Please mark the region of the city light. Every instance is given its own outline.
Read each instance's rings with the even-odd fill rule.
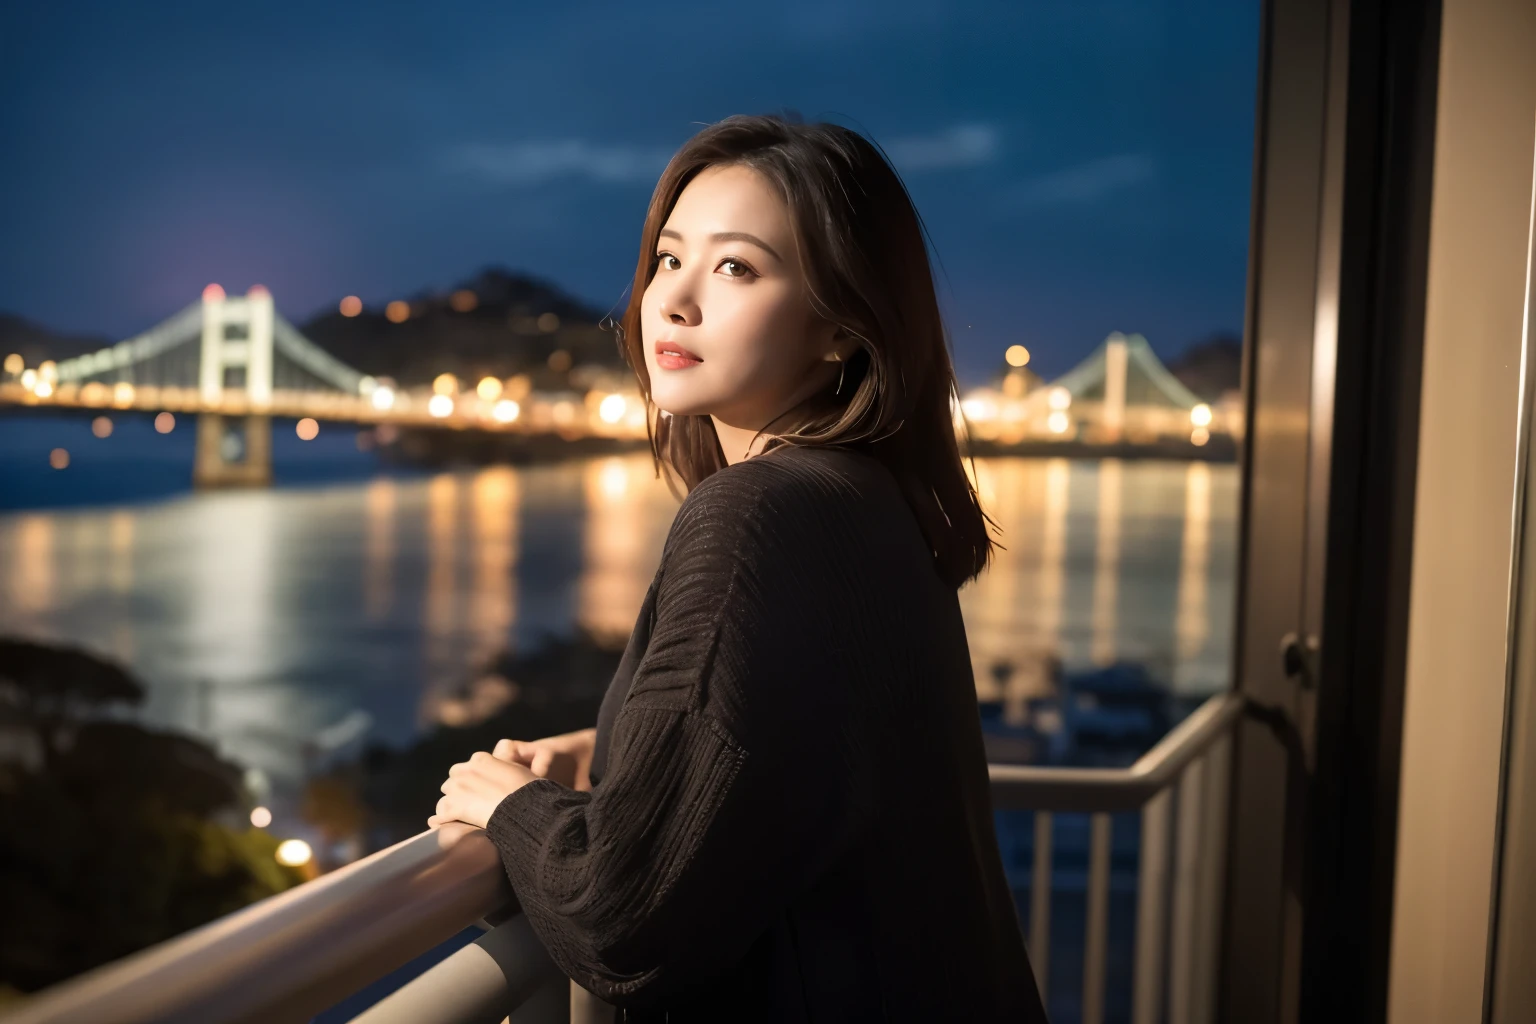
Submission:
[[[38,375],[36,369],[25,369],[20,376],[20,382],[24,388],[30,391],[36,387],[38,380]]]
[[[46,360],[38,365],[37,371],[39,379],[52,383],[57,381],[57,364],[52,360]]]
[[[537,326],[540,331],[544,333],[553,333],[559,329],[560,325],[560,318],[552,312],[547,312],[540,315],[537,320]]]
[[[216,302],[223,301],[226,297],[225,290],[218,283],[211,283],[204,288],[202,295],[203,301],[208,302]]]
[[[488,376],[481,379],[478,384],[476,390],[480,398],[489,402],[494,401],[501,395],[503,388],[502,382],[497,378]]]
[[[250,286],[247,291],[247,296],[270,296],[270,291],[264,285],[257,283]]]
[[[175,418],[173,414],[167,411],[162,411],[154,418],[154,428],[158,433],[165,434],[171,433],[175,426]]]
[[[561,426],[567,426],[574,422],[576,415],[576,406],[568,400],[562,400],[554,403],[551,413],[554,422]]]
[[[272,822],[272,814],[270,810],[263,806],[256,806],[250,813],[250,820],[252,825],[257,828],[266,828]]]
[[[410,317],[410,307],[407,302],[399,300],[389,302],[385,309],[385,316],[392,323],[402,323]]]
[[[428,413],[435,418],[445,418],[453,413],[454,407],[454,401],[450,396],[443,394],[435,394],[428,403]]]
[[[492,416],[498,423],[511,423],[517,419],[521,410],[518,402],[510,399],[502,399],[495,404],[492,410]]]
[[[1008,347],[1005,353],[1005,361],[1012,367],[1023,367],[1029,363],[1030,353],[1024,345],[1015,344]]]
[[[599,406],[599,416],[605,423],[616,423],[623,418],[627,405],[626,399],[620,394],[611,394],[603,398]]]
[[[1200,404],[1193,407],[1190,412],[1190,422],[1196,427],[1208,427],[1212,421],[1213,415],[1210,406],[1206,404]]]
[[[391,387],[380,385],[373,390],[370,397],[370,401],[373,408],[380,411],[387,411],[394,405],[395,393]]]
[[[94,381],[86,383],[81,390],[80,396],[83,403],[89,405],[102,405],[108,401],[109,392],[105,384],[98,381]]]
[[[967,419],[977,423],[989,422],[997,417],[998,411],[996,403],[985,397],[974,396],[964,399],[961,403],[961,409]]]
[[[1210,435],[1208,430],[1204,427],[1196,427],[1192,432],[1190,438],[1191,443],[1196,446],[1203,446],[1209,441]]]
[[[308,863],[312,857],[312,851],[308,843],[298,839],[288,839],[279,844],[275,854],[277,862],[286,866],[295,867]]]
[[[458,392],[458,382],[456,377],[451,373],[444,372],[435,378],[432,385],[433,391],[438,396],[452,396]]]
[[[339,311],[342,316],[350,318],[355,317],[360,314],[363,308],[363,304],[359,296],[349,295],[340,300],[339,307]]]
[[[1051,413],[1047,419],[1047,426],[1050,431],[1055,434],[1063,434],[1067,432],[1070,425],[1070,421],[1068,415],[1063,411],[1058,410]]]
[[[1071,393],[1066,388],[1058,386],[1051,389],[1047,399],[1049,407],[1054,410],[1063,411],[1070,407],[1072,399]],[[1052,432],[1062,433],[1064,430],[1057,430]]]
[[[458,312],[466,313],[475,309],[478,304],[478,296],[471,290],[466,289],[453,292],[449,300],[451,308]]]
[[[17,375],[21,373],[24,368],[24,358],[18,353],[12,353],[5,358],[4,363],[4,371],[12,375]]]
[[[94,436],[103,439],[109,437],[113,431],[113,424],[110,418],[105,416],[98,416],[92,422],[91,428]]]
[[[296,425],[296,434],[301,441],[310,441],[316,438],[319,432],[318,422],[314,418],[306,417],[299,420]]]
[[[53,384],[47,380],[37,380],[34,390],[35,395],[39,398],[45,399],[51,397],[54,391]]]
[[[562,349],[557,349],[548,356],[547,364],[551,370],[562,373],[568,371],[572,364],[572,357],[570,353]]]
[[[113,403],[120,407],[126,407],[132,405],[135,395],[135,390],[132,384],[125,382],[118,382],[113,389]]]
[[[70,463],[70,456],[68,450],[61,448],[54,448],[49,455],[49,462],[51,467],[56,470],[62,470],[68,467]]]

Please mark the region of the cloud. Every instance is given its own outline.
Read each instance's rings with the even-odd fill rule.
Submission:
[[[532,140],[508,143],[474,143],[461,145],[447,152],[442,162],[446,170],[502,186],[530,186],[561,179],[581,179],[606,184],[656,181],[673,152],[661,147],[595,144],[581,139],[558,140]],[[974,166],[992,160],[997,153],[999,135],[994,127],[978,124],[959,124],[937,134],[898,137],[883,144],[899,172],[918,173]]]
[[[1005,192],[1005,206],[1017,210],[1033,209],[1048,206],[1093,204],[1121,191],[1151,180],[1157,173],[1156,163],[1150,155],[1142,153],[1129,153],[1094,160],[1018,182]]]
[[[460,146],[446,154],[444,165],[451,172],[465,174],[496,184],[512,186],[528,186],[561,179],[581,178],[602,183],[655,182],[673,154],[665,148],[594,144],[578,139],[562,140],[537,140],[500,144],[475,143]]]
[[[883,146],[897,170],[903,173],[914,173],[976,166],[990,161],[997,155],[999,134],[993,126],[979,124],[960,124],[934,135],[898,137],[885,142]]]

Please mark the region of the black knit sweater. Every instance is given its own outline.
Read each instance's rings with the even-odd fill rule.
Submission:
[[[487,824],[522,908],[561,970],[594,994],[626,1009],[630,1021],[1044,1021],[996,842],[971,665],[956,593],[935,572],[930,551],[894,480],[879,461],[847,449],[785,447],[721,470],[693,489],[674,520],[660,566],[600,715],[591,792],[577,792],[541,778],[505,798]]]

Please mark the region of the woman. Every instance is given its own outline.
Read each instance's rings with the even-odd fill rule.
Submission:
[[[688,490],[595,729],[533,742],[504,741],[452,768],[431,826],[458,819],[487,829],[530,923],[566,975],[637,1021],[1044,1021],[996,843],[972,672],[956,589],[984,568],[993,542],[957,447],[951,408],[955,386],[920,222],[899,179],[872,144],[847,128],[736,116],[699,132],[671,161],[653,194],[621,342],[655,416],[651,436],[658,467]]]

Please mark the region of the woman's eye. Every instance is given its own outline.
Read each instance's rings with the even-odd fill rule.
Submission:
[[[659,264],[662,268],[670,270],[677,269],[680,263],[675,256],[669,253],[660,253],[658,256]]]
[[[725,260],[720,265],[722,269],[731,268],[727,270],[726,276],[735,277],[743,277],[753,273],[750,268],[740,261],[732,260]]]

